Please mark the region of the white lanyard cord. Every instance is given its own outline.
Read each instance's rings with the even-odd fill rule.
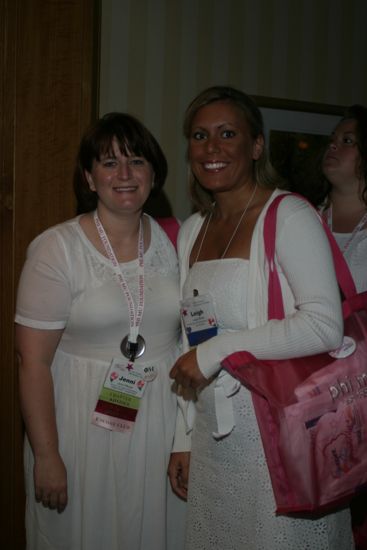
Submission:
[[[99,235],[107,255],[113,266],[116,279],[126,298],[129,310],[130,331],[129,336],[129,342],[136,343],[139,332],[139,328],[143,316],[144,306],[144,246],[143,225],[140,219],[138,243],[138,280],[139,292],[137,308],[135,309],[134,301],[126,280],[121,269],[103,226],[98,216],[97,211],[94,212],[94,221]]]

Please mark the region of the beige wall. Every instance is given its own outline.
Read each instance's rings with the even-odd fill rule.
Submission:
[[[129,111],[142,119],[160,141],[169,161],[169,175],[166,190],[176,214],[183,218],[190,212],[186,191],[185,145],[181,131],[183,113],[188,103],[198,91],[211,84],[228,84],[239,87],[250,94],[301,101],[345,105],[357,102],[367,104],[367,0],[102,0],[102,32],[100,106],[101,114],[113,110]]]

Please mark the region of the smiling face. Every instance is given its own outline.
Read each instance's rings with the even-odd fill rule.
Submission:
[[[141,210],[151,191],[154,173],[151,164],[143,157],[131,155],[127,156],[121,152],[117,140],[113,138],[111,150],[101,155],[100,160],[95,159],[93,160],[91,172],[85,171],[85,175],[91,190],[96,192],[98,196],[98,209],[106,209],[115,213],[133,213]]]
[[[357,142],[356,127],[356,121],[352,119],[345,119],[338,124],[331,135],[329,145],[324,154],[322,164],[322,169],[325,176],[332,185],[345,184],[349,184],[358,181],[358,174],[360,163],[360,155]]]
[[[253,140],[246,117],[239,107],[229,101],[216,101],[199,108],[193,119],[189,139],[188,155],[193,174],[203,188],[214,193],[227,191],[241,188],[249,182],[253,182],[253,164],[261,155],[264,144],[263,135]]]

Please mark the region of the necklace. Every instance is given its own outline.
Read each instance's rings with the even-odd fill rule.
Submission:
[[[256,192],[257,188],[257,181],[254,188],[254,189],[245,207],[235,228],[222,254],[219,259],[223,259],[225,256],[234,238],[237,233],[243,219],[248,209],[251,204]],[[211,212],[208,217],[206,225],[199,247],[198,252],[195,259],[195,264],[197,262],[202,249],[203,244],[207,233],[210,222],[212,218],[213,212]]]

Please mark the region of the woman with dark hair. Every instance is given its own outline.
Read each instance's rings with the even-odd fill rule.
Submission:
[[[185,353],[177,360],[171,372],[181,394],[175,441],[169,469],[172,488],[183,498],[188,500],[185,550],[209,549],[234,550],[292,550],[296,549],[351,550],[353,545],[349,510],[342,510],[327,517],[313,520],[278,516],[250,391],[220,365],[229,354],[245,350],[260,359],[284,359],[329,351],[341,345],[343,328],[340,300],[329,244],[317,214],[305,201],[291,194],[283,199],[278,208],[277,217],[275,260],[280,279],[285,310],[285,319],[268,320],[268,272],[265,259],[263,227],[265,215],[274,198],[282,194],[279,181],[267,158],[261,112],[249,96],[239,90],[220,86],[206,89],[194,99],[186,113],[184,128],[188,143],[191,194],[199,211],[184,222],[179,232],[178,249],[180,263],[183,324],[186,328]],[[195,390],[197,395],[190,401],[186,392]]]
[[[134,154],[145,158],[152,168],[154,176],[149,196],[158,194],[163,188],[167,175],[167,163],[163,152],[154,137],[137,119],[130,115],[121,113],[108,113],[99,120],[97,125],[93,125],[85,134],[80,146],[74,177],[74,189],[78,204],[78,209],[81,213],[93,211],[97,208],[98,196],[90,187],[87,177],[86,172],[91,173],[94,159],[100,160],[100,155],[107,152],[111,145],[111,134],[115,133],[114,137],[120,145],[122,151],[126,156],[130,155],[129,151],[134,151]]]
[[[135,118],[126,114],[110,113],[98,120],[85,134],[80,145],[74,183],[81,215],[42,232],[30,245],[19,285],[16,315],[16,345],[19,358],[21,407],[26,428],[25,461],[27,502],[26,515],[27,548],[35,550],[162,550],[166,548],[167,467],[173,438],[176,403],[168,373],[178,354],[180,334],[177,254],[166,234],[154,220],[142,211],[153,189],[159,190],[165,182],[168,167],[163,152],[152,134]]]
[[[360,292],[367,290],[367,162],[367,109],[360,105],[353,105],[347,109],[344,116],[331,134],[329,144],[324,154],[322,162],[322,169],[326,182],[324,196],[320,207],[340,247],[343,251],[352,273],[357,288]]]
[[[360,105],[353,105],[347,109],[343,117],[331,134],[329,144],[324,154],[322,162],[322,169],[325,180],[325,190],[322,203],[320,208],[350,268],[356,287],[359,292],[367,291],[367,109]],[[361,550],[367,547],[367,494],[363,493],[352,501],[351,508],[356,547]]]

